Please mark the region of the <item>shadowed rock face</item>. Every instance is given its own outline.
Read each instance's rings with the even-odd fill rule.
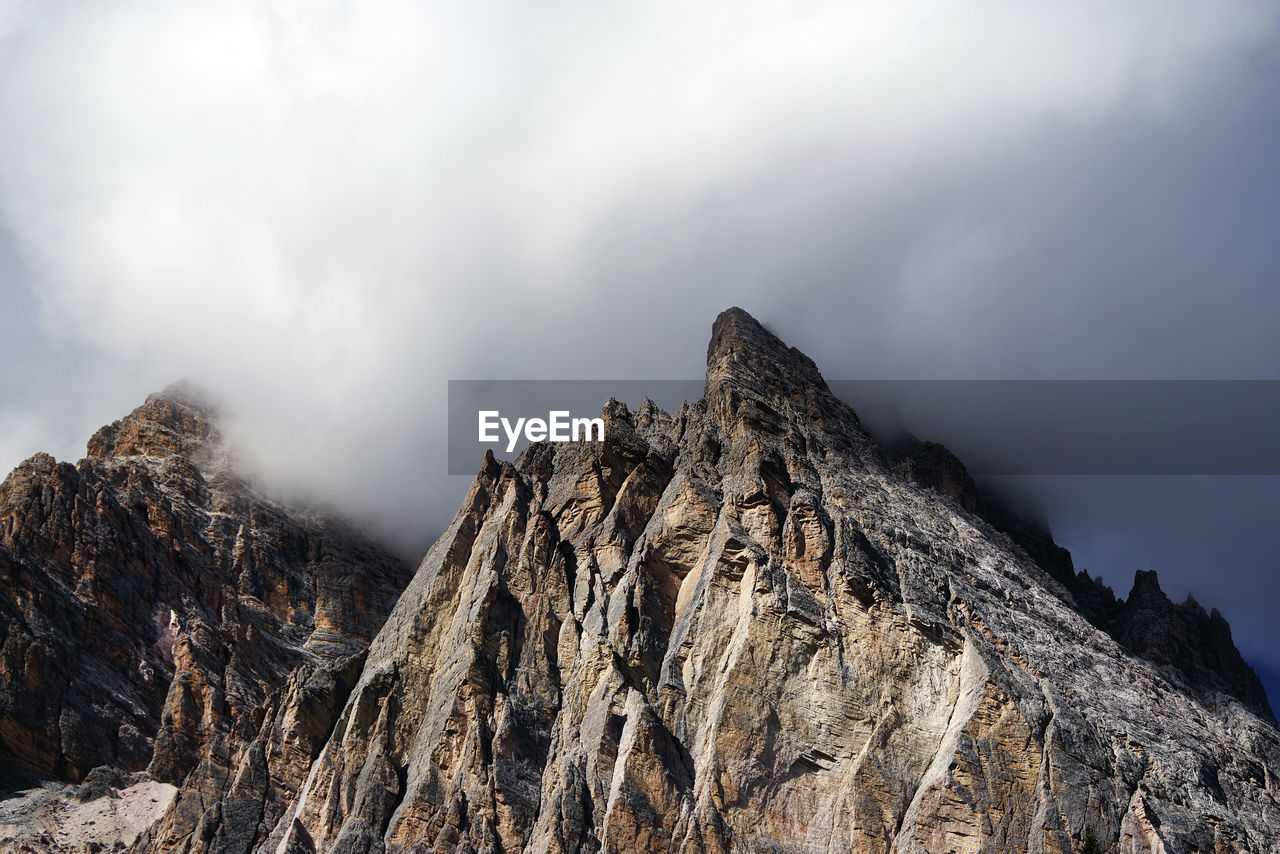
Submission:
[[[1192,684],[1227,691],[1243,701],[1264,717],[1275,720],[1259,678],[1234,646],[1229,625],[1216,609],[1208,613],[1191,597],[1177,606],[1169,600],[1160,588],[1156,572],[1138,571],[1130,594],[1112,623],[1112,632],[1127,649],[1159,664],[1177,669]]]
[[[196,766],[204,766],[205,788],[215,789],[218,767],[227,762],[227,746],[255,735],[264,704],[303,668],[321,668],[361,656],[410,576],[404,564],[338,521],[288,508],[258,495],[229,468],[214,419],[190,391],[175,388],[154,396],[124,419],[100,430],[89,442],[89,457],[72,466],[40,453],[14,470],[0,487],[0,766],[66,781],[81,781],[96,765],[148,771],[158,780],[179,785]]]
[[[276,816],[229,840],[229,819],[184,838],[191,851],[247,852],[646,851],[1071,852],[1091,830],[1105,851],[1280,851],[1280,732],[1230,693],[1132,653],[1083,616],[1071,591],[963,501],[961,473],[936,453],[909,478],[827,390],[814,364],[736,309],[717,319],[709,352],[705,397],[674,414],[607,404],[607,442],[532,446],[514,466],[486,458],[455,520],[429,553],[375,641],[328,737]],[[293,701],[286,691],[234,766],[237,781],[271,776],[269,756]],[[911,481],[941,471],[948,495]]]

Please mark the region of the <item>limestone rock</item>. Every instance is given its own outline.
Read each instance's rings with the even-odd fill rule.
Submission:
[[[361,656],[410,576],[403,562],[336,518],[292,508],[261,495],[230,466],[215,419],[192,391],[180,387],[152,396],[130,415],[93,435],[87,458],[72,466],[39,453],[13,471],[0,487],[0,766],[38,778],[78,782],[99,766],[149,773],[151,780],[180,787],[197,767],[198,788],[212,798],[238,746],[253,741],[273,696],[296,696],[295,713],[302,714],[315,691],[289,690],[301,674],[336,668],[354,681],[350,660]],[[307,739],[325,738],[311,721],[299,724]],[[179,803],[191,806],[185,790]]]
[[[1092,838],[1103,852],[1280,852],[1280,731],[1221,617],[1169,601],[1147,575],[1124,602],[1075,569],[1046,532],[989,503],[941,446],[881,447],[826,386],[815,364],[734,308],[714,324],[703,398],[672,413],[608,401],[606,442],[531,445],[514,465],[486,457],[455,519],[427,555],[366,651],[382,593],[343,586],[308,527],[217,474],[216,437],[183,398],[103,430],[78,468],[35,457],[5,483],[0,561],[17,583],[6,586],[5,707],[0,734],[11,761],[77,778],[98,759],[85,727],[118,725],[110,758],[151,755],[152,774],[182,781],[167,810],[133,842],[133,852],[420,854],[427,852],[1077,852]],[[149,646],[137,653],[165,683],[159,729],[149,730],[148,683],[84,637],[124,643],[128,618]],[[92,723],[41,729],[55,705],[30,691],[55,690],[102,710]],[[130,591],[115,622],[90,612],[116,590]],[[339,551],[332,566],[378,565],[369,550]],[[106,587],[103,567],[139,567],[114,577],[168,580]],[[174,616],[139,623],[156,601]],[[79,684],[89,661],[103,689]],[[124,557],[86,561],[114,546]]]
[[[908,438],[888,448],[896,474],[951,498],[967,510],[975,513],[1006,535],[1070,594],[1065,600],[1132,653],[1179,671],[1182,677],[1198,688],[1230,693],[1272,723],[1276,720],[1259,678],[1235,648],[1227,621],[1215,610],[1208,614],[1193,598],[1178,606],[1169,601],[1160,589],[1156,570],[1136,571],[1133,589],[1127,600],[1118,600],[1109,588],[1083,571],[1076,571],[1069,552],[1056,544],[1045,527],[1009,509],[997,496],[981,492],[958,459],[941,445]]]
[[[830,394],[815,365],[739,310],[729,310],[714,324],[704,397],[672,414],[609,403],[607,442],[531,446],[514,466],[486,458],[455,520],[429,553],[370,649],[361,675],[296,796],[253,849],[260,852],[830,852],[1073,852],[1092,834],[1104,851],[1280,851],[1280,736],[1271,717],[1237,697],[1227,679],[1202,679],[1151,660],[1152,625],[1167,626],[1164,604],[1137,590],[1121,643],[1091,622],[1061,578],[979,514],[959,470],[937,451],[910,472],[867,434],[852,411]],[[1197,628],[1169,628],[1213,669],[1227,635],[1198,647]]]

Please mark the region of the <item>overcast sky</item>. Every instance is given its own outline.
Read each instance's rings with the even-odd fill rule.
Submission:
[[[444,476],[443,411],[447,378],[683,378],[700,376],[711,319],[731,303],[748,308],[835,378],[1280,378],[1280,7],[1272,0],[1132,0],[1116,2],[663,2],[69,3],[0,1],[0,469],[41,450],[76,460],[88,435],[179,376],[204,384],[221,398],[249,463],[274,482],[328,501],[412,543],[432,537],[455,509],[466,480]],[[1277,478],[1043,478],[1026,483],[1079,561],[1127,593],[1135,569],[1156,568],[1175,599],[1189,592],[1226,612],[1247,655],[1279,680]]]

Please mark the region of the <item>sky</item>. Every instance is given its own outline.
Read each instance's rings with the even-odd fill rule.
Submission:
[[[445,475],[444,412],[447,379],[680,379],[700,376],[711,320],[729,304],[748,309],[835,379],[1280,379],[1280,38],[1280,7],[1271,0],[1132,0],[1128,2],[615,2],[134,2],[0,2],[0,469],[41,450],[77,460],[90,433],[180,377],[216,395],[245,464],[280,489],[331,504],[412,549],[432,539],[455,510],[467,479]],[[1158,569],[1167,592],[1222,609],[1244,651],[1280,699],[1277,477],[1030,477],[1019,482],[1081,564],[1127,594],[1135,569]]]

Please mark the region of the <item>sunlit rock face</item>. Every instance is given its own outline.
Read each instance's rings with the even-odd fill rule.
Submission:
[[[271,698],[294,683],[300,670],[319,670],[361,657],[411,575],[404,563],[338,520],[285,506],[261,495],[235,473],[209,407],[188,389],[176,387],[151,397],[130,415],[93,435],[87,458],[72,466],[40,453],[13,470],[0,487],[0,768],[15,778],[81,781],[98,765],[148,773],[157,782],[179,786],[198,768],[202,790],[216,794],[227,782],[229,751],[255,734]]]
[[[1280,731],[1220,618],[1191,603],[1173,606],[1144,574],[1127,602],[1080,575],[1048,535],[987,504],[957,460],[938,445],[880,446],[827,388],[814,363],[734,308],[714,323],[703,398],[674,412],[606,404],[607,441],[532,445],[514,465],[486,458],[458,513],[382,623],[402,577],[394,563],[352,532],[270,505],[226,473],[214,424],[180,394],[158,398],[93,439],[90,459],[73,468],[37,457],[5,482],[0,565],[19,582],[5,586],[3,745],[7,762],[71,778],[104,761],[141,767],[178,787],[168,807],[131,845],[134,852],[421,854],[428,852],[1077,852],[1091,836],[1107,852],[1280,852]],[[68,741],[61,711],[93,707],[91,736]]]
[[[189,837],[190,850],[284,852],[722,852],[1073,852],[1091,831],[1104,851],[1280,851],[1280,737],[1263,699],[1237,697],[1229,674],[1197,681],[1175,664],[1141,657],[1160,601],[1144,595],[1140,621],[1126,623],[1114,598],[1081,604],[1073,590],[974,512],[963,472],[937,453],[909,470],[865,433],[854,413],[830,395],[815,365],[739,310],[729,310],[714,324],[704,398],[673,413],[607,404],[607,442],[532,446],[514,466],[486,459],[454,521],[430,552],[376,640],[326,742],[283,811],[225,845],[208,833]],[[236,774],[252,780],[271,766],[246,750]],[[257,743],[268,756],[285,726],[264,723]],[[1119,644],[1101,623],[1104,616],[1134,630]],[[283,722],[293,700],[281,694],[271,714]]]

